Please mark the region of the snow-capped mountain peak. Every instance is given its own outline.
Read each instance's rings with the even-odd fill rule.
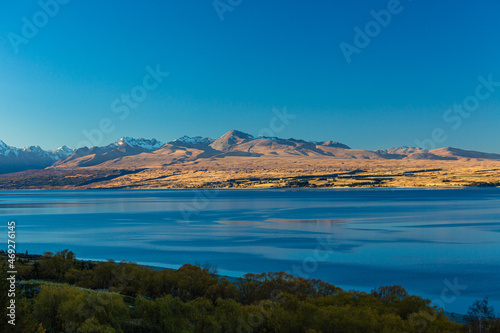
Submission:
[[[185,136],[175,140],[174,142],[186,143],[191,144],[207,144],[207,145],[213,142],[214,140],[205,137],[205,138],[200,136],[190,137],[185,135]]]
[[[51,152],[54,154],[59,158],[57,159],[63,159],[67,157],[72,154],[75,150],[70,148],[65,145],[62,146]]]
[[[6,151],[11,149],[11,147],[6,144],[2,141],[0,139],[0,154],[4,154]]]
[[[67,147],[68,146],[63,146],[53,151],[47,151],[43,149],[39,146],[27,146],[22,148],[22,149],[10,146],[6,144],[0,140],[0,155],[2,155],[11,158],[26,158],[30,156],[47,160],[51,160],[56,161],[67,157],[72,154],[74,150]]]
[[[0,155],[7,156],[12,153],[13,154],[14,154],[17,156],[19,152],[19,149],[14,147],[9,146],[2,141],[0,139]]]
[[[154,139],[147,139],[141,138],[137,139],[130,137],[123,137],[111,145],[120,146],[127,145],[131,147],[135,147],[153,151],[161,147],[164,143],[161,142],[153,138]]]
[[[24,147],[22,150],[26,152],[29,152],[37,154],[46,154],[47,152],[43,150],[40,146],[31,146],[27,147]]]

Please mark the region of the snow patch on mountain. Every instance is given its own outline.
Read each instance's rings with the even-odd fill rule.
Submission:
[[[427,152],[427,150],[422,149],[418,147],[414,147],[403,146],[396,148],[391,148],[373,151],[376,153],[389,154],[399,154],[418,153]]]
[[[123,137],[119,139],[119,140],[109,146],[120,146],[127,145],[131,147],[135,147],[140,148],[147,150],[153,151],[158,149],[165,144],[161,142],[153,138],[154,139],[147,139],[141,138],[137,139],[130,137]]]
[[[43,150],[40,146],[28,146],[21,149],[25,152],[33,153],[39,155],[43,155],[48,154],[48,152]]]
[[[309,141],[316,145],[322,146],[326,146],[330,147],[346,149],[351,149],[350,147],[346,145],[339,142],[329,140],[327,141]]]
[[[9,146],[2,141],[0,139],[0,155],[7,156],[11,155],[9,154],[13,154],[17,157],[19,153],[19,149],[14,147]]]
[[[196,144],[203,144],[208,145],[214,141],[213,139],[205,137],[206,138],[199,136],[191,137],[184,135],[186,136],[184,136],[173,141],[173,143],[177,143]]]
[[[6,144],[0,140],[0,155],[11,158],[20,158],[24,157],[31,156],[42,159],[51,159],[55,161],[65,158],[72,154],[74,150],[67,147],[68,146],[63,146],[53,151],[47,151],[43,150],[40,146],[28,146],[21,148],[23,149],[10,146]]]
[[[280,142],[278,141],[284,140],[277,137],[270,137],[264,136],[260,136],[255,138],[256,139],[265,139],[270,140],[276,142]]]
[[[53,154],[59,159],[64,159],[71,155],[75,150],[67,147],[68,146],[64,145],[51,152]]]

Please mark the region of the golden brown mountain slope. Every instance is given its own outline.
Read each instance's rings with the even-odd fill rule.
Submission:
[[[191,140],[186,138],[165,144],[157,149],[150,150],[121,143],[104,147],[83,148],[45,170],[24,172],[0,176],[0,189],[39,188],[151,188],[210,187],[323,187],[358,186],[498,186],[500,182],[500,155],[468,151],[452,148],[425,150],[418,148],[395,148],[382,151],[355,150],[336,142],[315,142],[291,139],[259,138],[237,131],[230,131],[215,141],[208,139]]]

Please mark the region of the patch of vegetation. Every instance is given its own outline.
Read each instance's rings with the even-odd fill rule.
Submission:
[[[468,327],[450,321],[441,310],[430,305],[431,301],[410,295],[401,286],[390,286],[377,288],[370,293],[343,290],[323,281],[292,276],[284,272],[256,274],[247,274],[240,278],[231,280],[215,275],[217,269],[211,266],[201,267],[187,264],[176,270],[160,270],[127,262],[117,263],[111,260],[99,263],[76,260],[72,251],[65,250],[55,253],[46,253],[42,256],[19,255],[17,266],[19,282],[17,286],[16,330],[20,332],[310,332],[458,332],[467,331]],[[489,316],[487,303],[478,303],[470,313],[470,328],[475,332],[481,327],[488,327],[491,332],[498,332],[498,321]],[[6,279],[1,279],[2,293],[0,297],[2,312],[6,310]],[[0,252],[3,273],[6,272],[5,253]],[[11,327],[2,324],[0,332],[12,332]]]
[[[145,169],[138,169],[136,170],[88,170],[84,171],[70,170],[46,170],[30,171],[12,174],[0,175],[0,189],[43,189],[52,188],[56,189],[67,188],[79,188],[101,182],[112,180],[125,175],[139,173]]]
[[[486,182],[474,181],[468,184],[470,185],[467,186],[480,187],[495,187],[500,186],[500,182]]]
[[[308,187],[310,186],[309,181],[305,180],[291,180],[286,182],[286,187]]]

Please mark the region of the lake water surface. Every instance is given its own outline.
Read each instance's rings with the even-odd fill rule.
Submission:
[[[500,188],[469,189],[344,189],[322,190],[155,190],[69,191],[0,191],[0,214],[4,224],[13,219],[17,222],[17,244],[19,252],[41,253],[45,251],[72,250],[78,258],[123,260],[163,267],[176,268],[185,263],[216,264],[221,274],[235,276],[250,272],[285,271],[295,275],[322,279],[346,289],[371,290],[375,286],[400,284],[410,292],[431,299],[446,310],[464,313],[473,300],[487,295],[496,312],[500,312]],[[7,243],[7,227],[1,237],[3,244]]]

